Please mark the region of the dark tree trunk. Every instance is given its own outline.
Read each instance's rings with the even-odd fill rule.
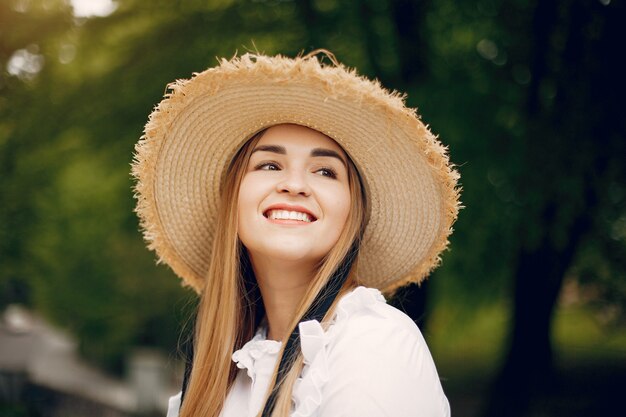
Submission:
[[[368,0],[359,0],[357,4],[358,9],[359,23],[366,53],[368,63],[375,75],[384,85],[388,85],[391,81],[389,80],[388,75],[383,70],[379,61],[381,40],[377,36],[372,25],[373,12]]]
[[[320,23],[320,19],[318,14],[313,5],[312,0],[297,0],[296,3],[297,9],[301,19],[305,27],[308,39],[307,40],[307,44],[302,47],[307,47],[311,49],[315,49],[323,47],[318,33],[323,30],[319,27]]]
[[[562,250],[555,246],[549,234],[546,234],[539,247],[532,250],[521,249],[514,279],[513,325],[510,338],[508,354],[493,389],[491,401],[485,414],[487,416],[525,416],[531,399],[536,393],[548,389],[552,379],[553,361],[551,338],[551,327],[553,314],[564,276],[584,235],[588,231],[591,224],[591,214],[595,204],[593,196],[589,195],[588,208],[570,226],[568,243]],[[555,202],[546,208],[544,221],[547,226],[555,220],[553,215],[559,202]]]
[[[528,202],[535,193],[544,204],[541,210],[526,210],[528,229],[540,229],[541,237],[536,244],[530,244],[524,229],[520,231],[520,248],[514,273],[513,303],[513,321],[505,361],[496,379],[484,416],[526,416],[534,396],[550,391],[553,386],[553,351],[551,341],[552,318],[564,277],[574,261],[578,247],[591,232],[608,171],[609,162],[617,157],[610,151],[617,144],[606,139],[615,137],[617,123],[607,122],[607,114],[614,113],[610,84],[623,85],[623,74],[607,82],[607,77],[615,68],[605,68],[597,63],[614,59],[617,39],[590,37],[587,32],[595,23],[607,36],[615,27],[615,21],[599,2],[592,4],[578,0],[568,1],[566,7],[552,0],[537,2],[534,18],[531,58],[532,82],[529,87],[526,115],[529,124],[527,169],[520,188]],[[540,87],[548,75],[556,80],[557,94],[552,109],[541,104]],[[556,27],[568,35],[562,51],[548,45]],[[549,74],[548,60],[561,63],[558,69]],[[565,185],[570,179],[580,180],[580,186]],[[601,101],[597,100],[599,92],[603,92]],[[558,16],[557,12],[566,12],[566,16]]]
[[[401,82],[405,85],[409,85],[414,82],[422,78],[428,73],[427,68],[427,58],[430,53],[424,34],[423,26],[428,6],[428,2],[424,0],[392,0],[390,3],[391,7],[392,17],[396,28],[397,38],[397,48],[400,67],[399,74]]]

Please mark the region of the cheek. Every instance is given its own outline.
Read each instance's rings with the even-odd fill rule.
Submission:
[[[239,191],[238,198],[239,213],[251,210],[252,209],[256,209],[260,203],[261,196],[264,185],[253,175],[245,175],[242,180]]]
[[[333,202],[331,207],[334,226],[337,231],[337,235],[339,235],[343,229],[347,221],[351,207],[351,199],[350,192],[348,187],[343,187],[335,192],[334,192],[329,200]]]
[[[254,191],[259,189],[255,186],[253,181],[251,181],[249,177],[244,177],[240,186],[238,197],[238,202],[237,206],[238,214],[238,231],[241,239],[241,234],[245,235],[249,228],[251,214],[253,214],[258,206],[257,198]]]
[[[343,228],[347,222],[351,208],[351,202],[349,194],[343,203],[341,212],[343,221],[342,222],[341,228],[343,231]]]

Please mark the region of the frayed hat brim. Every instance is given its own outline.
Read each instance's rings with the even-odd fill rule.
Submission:
[[[449,160],[446,149],[420,120],[415,110],[405,106],[403,95],[385,89],[376,81],[372,81],[339,64],[324,65],[314,56],[292,58],[247,54],[228,60],[224,59],[215,67],[169,85],[169,91],[150,116],[142,137],[135,147],[132,174],[135,178],[136,208],[148,247],[157,253],[159,262],[165,262],[193,289],[200,292],[208,269],[221,185],[226,169],[239,148],[255,133],[266,127],[283,123],[293,123],[316,129],[337,141],[353,160],[365,184],[369,210],[369,219],[363,238],[358,267],[358,280],[364,285],[388,292],[411,282],[420,282],[438,265],[459,210],[458,174]]]

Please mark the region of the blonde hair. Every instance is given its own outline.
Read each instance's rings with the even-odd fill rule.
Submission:
[[[244,281],[253,273],[246,267],[248,260],[246,251],[238,238],[237,227],[237,205],[240,185],[253,149],[266,130],[262,130],[247,141],[234,158],[225,176],[210,263],[198,311],[195,333],[193,364],[179,417],[217,417],[220,413],[229,389],[235,378],[237,369],[231,358],[233,352],[241,347],[252,337],[258,323],[257,318],[262,305]],[[337,243],[323,259],[289,327],[294,329],[302,317],[313,303],[321,290],[354,246],[359,244],[364,229],[367,208],[363,185],[354,165],[348,156],[348,177],[352,206],[346,223]],[[303,359],[300,351],[282,381],[276,381],[278,362],[267,394],[268,398],[275,385],[280,384],[272,417],[287,417],[291,410],[293,385],[302,371]],[[356,258],[347,278],[333,304],[324,317],[323,326],[332,316],[334,308],[341,295],[356,285]]]

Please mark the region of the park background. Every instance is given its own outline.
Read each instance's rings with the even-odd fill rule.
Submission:
[[[162,98],[166,84],[217,64],[216,58],[253,51],[291,56],[319,48],[331,50],[340,61],[392,89],[408,92],[407,101],[448,147],[461,175],[463,209],[442,265],[421,288],[409,287],[391,301],[416,319],[429,344],[454,416],[595,416],[623,412],[623,390],[626,385],[626,122],[624,115],[626,15],[624,1],[610,0],[266,0],[1,0],[0,5],[0,308],[3,312],[2,336],[27,332],[24,321],[43,321],[73,337],[81,359],[112,378],[124,379],[129,373],[128,358],[138,351],[163,352],[175,388],[180,337],[192,313],[196,297],[144,247],[135,214],[130,171],[133,148],[154,105]],[[10,371],[0,369],[1,416],[54,416],[56,403],[30,380],[26,364],[17,386]],[[18,352],[0,348],[0,365]]]

